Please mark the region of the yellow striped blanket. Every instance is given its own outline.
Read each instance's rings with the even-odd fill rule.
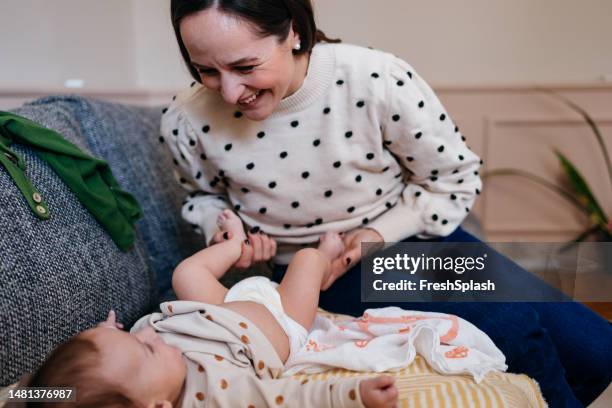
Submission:
[[[396,377],[396,384],[400,393],[398,408],[457,408],[494,408],[505,407],[538,408],[547,407],[536,382],[527,376],[507,373],[495,372],[489,373],[481,383],[476,384],[470,375],[442,375],[434,371],[421,356],[417,355],[413,363],[408,367],[399,371],[386,373]],[[325,373],[293,376],[297,379],[322,380],[332,377],[376,376],[381,374],[373,373],[354,372],[342,369],[336,369]],[[333,320],[348,317],[329,313],[320,310],[320,314]]]

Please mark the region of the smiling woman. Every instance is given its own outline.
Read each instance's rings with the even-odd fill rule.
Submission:
[[[294,93],[302,85],[308,66],[309,53],[317,39],[331,41],[320,31],[316,30],[311,6],[308,1],[287,2],[291,9],[272,2],[263,7],[256,2],[250,1],[215,2],[210,0],[187,2],[172,2],[173,25],[181,53],[194,79],[210,89],[219,92],[227,103],[239,106],[246,116],[253,120],[263,120],[271,114],[282,99]]]
[[[361,244],[368,242],[424,241],[469,242],[478,241],[460,227],[483,187],[478,173],[482,162],[466,143],[466,139],[428,84],[407,62],[387,52],[346,44],[331,44],[316,28],[310,0],[172,0],[171,9],[172,22],[182,56],[195,81],[163,111],[160,141],[172,156],[177,180],[188,193],[181,214],[211,246],[224,240],[216,222],[221,211],[233,210],[242,222],[246,237],[236,267],[246,268],[263,261],[273,260],[275,281],[280,282],[293,255],[304,246],[316,246],[322,234],[340,231],[345,249],[332,262],[332,273],[322,288],[319,305],[332,312],[359,315],[368,307],[360,298]],[[415,304],[390,302],[383,305],[460,315],[487,333],[505,354],[511,371],[534,376],[551,406],[575,406],[591,402],[610,382],[611,357],[604,345],[612,342],[612,330],[604,320],[575,303],[492,304],[436,302]],[[501,271],[523,271],[511,276],[519,282],[531,276],[506,258]],[[573,352],[578,346],[585,351],[578,359]],[[574,315],[572,322],[559,320]]]

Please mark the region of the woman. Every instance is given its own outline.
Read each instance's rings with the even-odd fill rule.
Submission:
[[[465,145],[465,140],[429,87],[407,63],[390,54],[349,45],[333,44],[316,28],[310,0],[172,0],[171,17],[181,53],[195,81],[164,110],[161,141],[171,150],[180,183],[191,192],[183,207],[183,216],[213,244],[223,239],[214,222],[222,209],[231,208],[239,215],[249,232],[238,267],[275,258],[274,280],[279,281],[292,254],[301,246],[314,244],[325,231],[342,231],[347,250],[334,261],[334,272],[321,296],[320,306],[334,312],[359,314],[368,307],[360,302],[359,267],[362,242],[418,241],[428,238],[439,241],[478,241],[459,227],[481,189],[478,171],[481,160]],[[612,331],[608,323],[577,303],[490,303],[398,303],[399,307],[452,313],[464,317],[486,332],[506,355],[510,371],[526,373],[537,380],[550,406],[578,406],[591,402],[610,383],[612,361],[606,349],[612,342]]]

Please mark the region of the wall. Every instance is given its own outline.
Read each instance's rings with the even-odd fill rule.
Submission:
[[[67,78],[84,78],[86,87],[95,88],[111,87],[115,89],[133,88],[137,77],[133,56],[134,40],[132,32],[133,16],[130,2],[123,0],[52,0],[3,0],[0,4],[0,59],[0,90],[50,88],[62,87]]]
[[[460,2],[449,0],[314,0],[319,25],[331,36],[338,36],[349,42],[384,49],[406,59],[434,86],[524,83],[594,82],[612,74],[612,53],[608,52],[612,29],[609,18],[612,14],[612,2],[608,0],[465,0]],[[0,43],[0,89],[32,87],[60,88],[66,78],[85,78],[87,87],[120,90],[172,90],[182,87],[189,79],[182,65],[169,20],[169,0],[3,0],[0,4],[0,34],[4,40]]]
[[[456,85],[493,83],[598,81],[605,75],[612,75],[612,55],[609,51],[612,34],[612,26],[609,22],[612,15],[612,2],[608,0],[465,0],[461,1],[443,0],[388,0],[382,1],[360,0],[315,0],[319,24],[330,36],[339,36],[347,41],[387,50],[408,60],[427,80],[436,85],[449,84]]]
[[[169,0],[131,0],[132,6],[134,39],[135,39],[134,53],[136,64],[136,80],[135,87],[143,89],[181,89],[190,79],[188,72],[182,61],[170,20],[170,13]]]

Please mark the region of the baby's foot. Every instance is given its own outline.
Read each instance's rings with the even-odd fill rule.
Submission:
[[[320,241],[318,248],[322,252],[328,257],[330,261],[335,259],[341,255],[345,248],[344,244],[339,234],[334,232],[327,232],[325,235],[321,236]]]
[[[243,225],[241,220],[235,213],[228,209],[224,209],[220,214],[217,219],[217,224],[218,226],[224,234],[224,239],[236,239],[242,241],[246,239]]]

